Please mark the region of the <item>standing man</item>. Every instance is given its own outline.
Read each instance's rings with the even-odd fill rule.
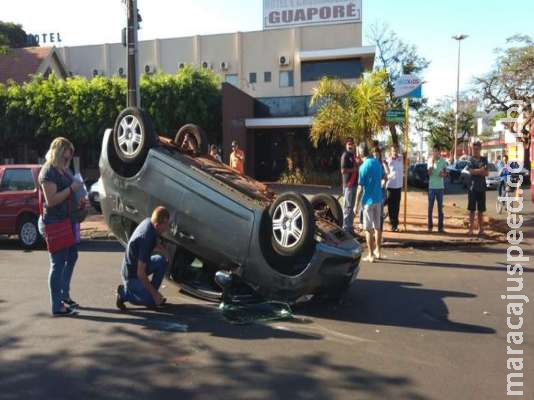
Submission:
[[[129,302],[135,305],[143,305],[148,307],[161,306],[167,301],[158,291],[164,276],[169,257],[165,248],[158,243],[158,238],[168,230],[170,217],[169,212],[163,207],[158,207],[153,212],[151,218],[147,218],[140,223],[129,240],[124,258],[122,269],[123,285],[118,285],[116,305],[122,311],[126,310],[125,302]],[[163,255],[152,255],[155,251]],[[152,274],[152,281],[147,279]]]
[[[500,172],[503,168],[505,165],[501,158],[501,156],[497,156],[497,159],[495,165],[497,169],[498,172]]]
[[[354,152],[354,142],[353,138],[346,138],[346,149],[341,158],[341,169],[343,192],[344,201],[343,214],[343,230],[349,234],[354,235],[353,223],[355,214],[354,213],[356,190],[358,179],[358,164],[357,164]]]
[[[489,175],[488,168],[488,163],[487,158],[481,156],[481,143],[477,141],[472,145],[473,153],[466,168],[470,174],[471,178],[471,181],[468,188],[468,210],[470,211],[469,236],[473,236],[475,214],[478,210],[478,218],[479,236],[484,234],[483,220],[484,214],[486,210],[486,186],[485,177]]]
[[[230,166],[235,169],[239,171],[242,174],[244,174],[244,166],[245,156],[244,151],[242,151],[239,147],[238,143],[235,139],[233,142],[232,140],[232,151],[230,157]]]
[[[356,202],[357,207],[361,200],[363,211],[363,228],[365,232],[368,249],[368,256],[363,260],[373,263],[375,259],[382,259],[381,249],[382,235],[382,210],[383,194],[381,184],[384,172],[382,166],[379,161],[370,156],[369,149],[365,145],[363,152],[365,160],[359,170],[359,179]],[[373,149],[373,153],[378,153],[380,149]]]
[[[403,166],[403,158],[399,153],[399,149],[397,145],[391,147],[391,157],[387,159],[387,163],[389,170],[387,185],[388,196],[387,198],[388,210],[391,227],[392,232],[398,232],[400,206],[404,175]]]
[[[444,185],[444,179],[447,174],[446,170],[447,164],[445,160],[441,157],[440,149],[438,145],[434,145],[432,155],[429,159],[427,164],[428,168],[429,181],[428,204],[428,232],[432,232],[433,228],[433,212],[434,204],[437,200],[438,214],[438,232],[444,233],[444,215],[443,211]]]

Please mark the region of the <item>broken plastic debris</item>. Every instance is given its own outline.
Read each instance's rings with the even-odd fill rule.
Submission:
[[[294,316],[289,304],[271,301],[266,302],[249,304],[240,304],[222,303],[218,306],[222,313],[223,317],[231,323],[240,325],[249,324],[257,322],[264,322],[290,319]]]

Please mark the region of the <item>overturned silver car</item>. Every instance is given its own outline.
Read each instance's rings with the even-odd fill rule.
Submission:
[[[156,136],[148,116],[137,108],[128,108],[120,114],[113,129],[108,129],[104,137],[100,160],[100,168],[102,180],[101,207],[107,223],[117,238],[125,244],[138,224],[158,206],[165,206],[171,213],[171,228],[163,239],[172,256],[167,276],[188,293],[209,300],[218,301],[221,297],[221,289],[213,282],[217,271],[230,271],[239,283],[236,287],[236,296],[262,296],[269,299],[292,302],[315,295],[339,297],[348,289],[358,274],[361,250],[357,241],[339,228],[341,210],[336,200],[329,195],[321,195],[309,201],[300,194],[292,193],[273,194],[265,185],[241,174],[207,155],[207,137],[196,125],[187,125],[178,131],[174,140]]]

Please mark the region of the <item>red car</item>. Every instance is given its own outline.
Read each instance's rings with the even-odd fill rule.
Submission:
[[[41,167],[40,165],[0,165],[0,234],[12,235],[17,234],[21,245],[28,250],[34,248],[39,244],[41,237],[38,230],[37,223],[39,214],[38,207],[38,177]]]

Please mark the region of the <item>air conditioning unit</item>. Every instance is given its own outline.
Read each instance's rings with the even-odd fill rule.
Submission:
[[[118,74],[120,77],[124,77],[125,75],[123,66],[122,68],[121,66],[118,70]]]
[[[225,61],[222,61],[220,65],[220,69],[223,71],[228,71],[230,67],[229,62]]]
[[[289,66],[291,61],[289,56],[287,55],[280,55],[279,58],[279,65],[282,66]]]
[[[151,74],[155,73],[155,67],[151,65],[147,64],[146,66],[145,64],[144,70],[145,74]]]
[[[207,69],[212,69],[212,65],[211,63],[207,61],[203,61],[201,64],[202,68]]]
[[[181,62],[178,64],[178,69],[182,69],[185,68],[186,64],[187,63]]]

